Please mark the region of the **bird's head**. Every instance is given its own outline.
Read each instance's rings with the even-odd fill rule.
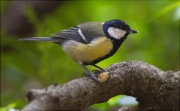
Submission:
[[[120,40],[120,39],[128,36],[129,34],[134,33],[138,33],[138,32],[130,28],[129,25],[122,21],[117,19],[113,20],[111,20],[103,23],[103,30],[107,37],[109,37],[111,39]]]

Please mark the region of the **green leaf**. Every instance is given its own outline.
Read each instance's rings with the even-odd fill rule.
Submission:
[[[1,107],[0,110],[1,111],[8,111],[10,109],[15,107],[16,105],[16,103],[12,103],[10,104],[5,107]]]

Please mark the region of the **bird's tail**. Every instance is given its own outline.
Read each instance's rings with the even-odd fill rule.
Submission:
[[[56,42],[60,42],[60,39],[56,37],[31,37],[29,38],[22,38],[18,40],[23,41],[47,41]]]

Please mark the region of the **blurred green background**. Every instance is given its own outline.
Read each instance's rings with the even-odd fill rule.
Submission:
[[[114,63],[120,62],[122,61],[137,60],[143,61],[153,65],[165,71],[170,70],[175,71],[179,71],[179,31],[180,9],[180,1],[66,1],[50,3],[46,6],[40,3],[34,7],[33,2],[17,1],[1,1],[1,107],[10,107],[21,108],[28,102],[25,96],[27,89],[43,88],[56,82],[63,84],[76,78],[80,78],[85,70],[66,55],[61,49],[61,47],[56,44],[48,42],[26,42],[18,41],[19,38],[37,36],[48,36],[52,34],[87,21],[97,21],[102,22],[114,19],[119,19],[125,21],[131,28],[139,31],[139,34],[129,35],[117,53],[112,57],[97,64],[104,68]],[[90,108],[101,110],[109,110],[117,106],[123,105],[117,101],[124,96],[120,95],[111,99],[106,103],[94,105]],[[22,22],[24,18],[29,25],[23,25],[18,22]],[[56,4],[56,8],[51,8],[49,4]],[[45,12],[41,11],[45,8],[49,8]],[[22,27],[17,34],[18,27]],[[19,7],[14,9],[14,4]],[[12,31],[8,29],[15,27]],[[8,16],[9,13],[14,15],[12,16]],[[20,16],[22,19],[15,19]],[[20,15],[19,12],[23,12]],[[42,16],[40,12],[43,12]],[[88,68],[95,69],[90,67]]]

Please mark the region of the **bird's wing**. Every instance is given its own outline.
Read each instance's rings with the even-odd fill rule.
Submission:
[[[89,43],[93,40],[97,38],[104,37],[105,37],[105,34],[102,28],[103,23],[99,22],[85,22],[87,23],[83,23],[79,25],[81,33],[81,35],[85,36],[84,37],[84,41],[85,40]]]
[[[60,37],[61,39],[68,40],[74,40],[79,42],[84,43],[86,44],[91,42],[93,40],[100,37],[105,37],[105,35],[103,31],[102,26],[103,24],[100,22],[85,22],[87,23],[83,23],[75,27],[72,27],[68,29],[63,30],[60,32],[56,34],[52,34],[51,36],[56,38]]]
[[[58,38],[62,40],[58,43],[62,44],[64,41],[71,40],[77,41],[83,43],[87,43],[82,37],[79,33],[80,27],[78,26],[74,27],[72,27],[68,29],[63,30],[58,33],[54,34],[51,34],[52,39],[53,38]]]

